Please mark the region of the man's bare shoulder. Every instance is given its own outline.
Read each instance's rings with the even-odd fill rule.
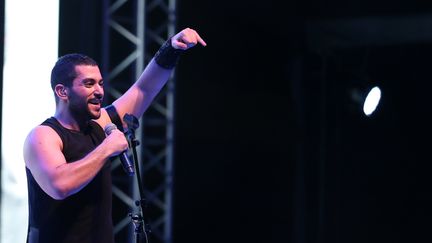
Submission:
[[[45,161],[42,158],[47,154],[52,153],[48,151],[51,151],[57,153],[61,152],[63,148],[63,144],[60,137],[53,128],[45,125],[38,125],[30,131],[28,135],[25,140],[24,145],[23,153],[26,166],[31,170],[35,168],[41,161]]]
[[[57,144],[61,146],[62,146],[61,138],[60,137],[54,129],[46,125],[38,125],[31,130],[27,136],[25,140],[25,147],[30,146],[45,144],[50,144],[52,145]]]

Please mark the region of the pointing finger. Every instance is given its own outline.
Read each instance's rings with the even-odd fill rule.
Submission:
[[[195,35],[196,39],[202,46],[206,46],[207,45],[206,43],[194,29],[193,32]]]

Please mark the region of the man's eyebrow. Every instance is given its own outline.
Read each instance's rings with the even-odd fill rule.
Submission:
[[[85,78],[81,80],[83,81],[81,82],[100,82],[104,80],[102,79],[101,79],[98,81],[92,78]]]

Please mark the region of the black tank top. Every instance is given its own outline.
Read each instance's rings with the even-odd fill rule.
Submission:
[[[112,196],[110,167],[111,163],[107,162],[101,170],[91,182],[79,192],[70,196],[63,200],[55,200],[44,192],[37,183],[34,178],[29,169],[26,168],[28,185],[29,207],[29,226],[27,240],[28,243],[114,243],[112,220]],[[105,136],[103,129],[96,123],[91,121],[88,127],[85,131],[81,132],[74,131],[64,128],[55,118],[51,117],[43,122],[42,125],[49,126],[57,132],[63,143],[63,153],[67,161],[76,161],[82,158],[95,148],[104,140]]]

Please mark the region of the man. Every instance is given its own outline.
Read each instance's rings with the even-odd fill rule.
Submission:
[[[51,82],[56,101],[56,110],[54,116],[45,121],[30,132],[24,144],[24,156],[28,181],[29,199],[29,225],[27,242],[32,243],[90,242],[97,243],[114,242],[111,214],[111,179],[109,158],[119,154],[127,149],[128,143],[123,133],[116,129],[105,135],[103,128],[112,123],[123,124],[124,114],[131,114],[140,118],[153,99],[167,81],[180,53],[198,44],[207,45],[195,30],[186,28],[168,40],[161,48],[145,69],[139,79],[119,98],[106,108],[101,107],[104,94],[103,81],[100,71],[95,61],[88,57],[80,54],[70,54],[59,58],[52,71]]]

